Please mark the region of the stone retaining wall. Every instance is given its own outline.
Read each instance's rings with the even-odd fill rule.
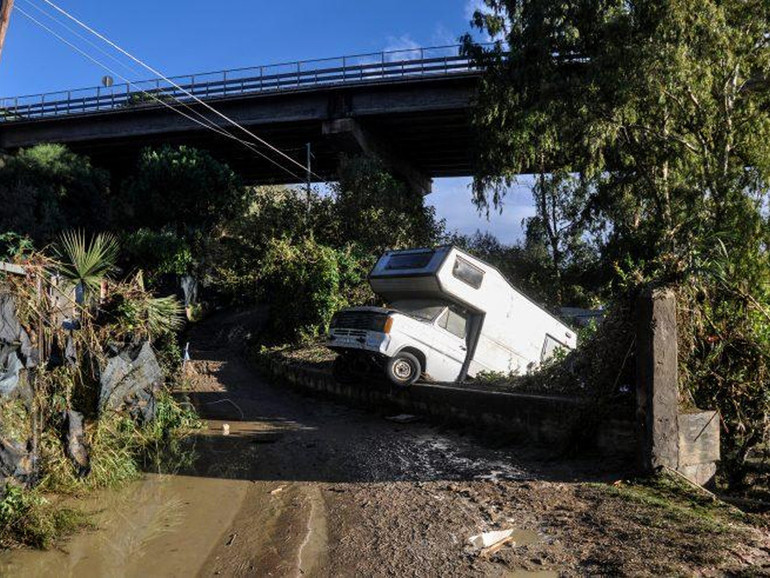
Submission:
[[[272,356],[267,362],[267,370],[274,376],[302,390],[316,393],[359,406],[384,412],[415,414],[428,417],[435,422],[474,427],[517,440],[552,446],[557,450],[567,447],[580,437],[586,450],[595,450],[608,455],[632,455],[635,447],[633,408],[620,412],[611,418],[597,420],[594,432],[577,431],[577,418],[591,408],[581,399],[567,397],[496,392],[433,384],[416,384],[404,390],[389,387],[385,384],[339,384],[328,371],[292,363]]]

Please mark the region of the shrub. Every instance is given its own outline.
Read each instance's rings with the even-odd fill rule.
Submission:
[[[88,158],[73,153],[61,144],[42,144],[19,152],[7,158],[4,166],[0,167],[0,230],[16,232],[30,237],[39,245],[48,244],[61,231],[68,228],[83,229],[90,232],[103,229],[110,223],[109,173],[92,166]]]
[[[164,275],[183,275],[191,272],[195,263],[189,242],[172,231],[168,230],[155,231],[146,228],[142,228],[122,236],[123,257],[127,268],[137,268],[142,270],[146,273],[145,278],[149,287],[155,287],[159,285]]]
[[[4,489],[4,495],[0,501],[0,547],[6,548],[21,545],[47,549],[58,536],[70,533],[86,525],[86,517],[84,513],[52,503],[35,490],[28,490],[9,483]]]
[[[125,194],[129,202],[130,221],[138,228],[147,227],[158,230],[167,226],[179,236],[188,236],[196,231],[210,231],[222,222],[240,214],[243,209],[244,192],[235,173],[226,165],[213,158],[208,152],[185,146],[176,147],[164,146],[158,149],[146,149],[142,151],[134,177],[124,185]]]
[[[271,240],[260,268],[263,293],[272,306],[271,325],[274,339],[283,338],[293,340],[315,337],[325,330],[334,312],[344,304],[340,291],[341,278],[340,265],[340,254],[335,250],[317,243],[314,239],[308,238],[294,244],[285,239]]]

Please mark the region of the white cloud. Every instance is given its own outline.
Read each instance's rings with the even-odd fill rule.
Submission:
[[[467,0],[465,6],[465,16],[468,21],[472,21],[475,13],[477,11],[484,13],[488,13],[491,11],[483,0]],[[499,34],[494,37],[490,36],[486,31],[482,32],[475,30],[471,34],[475,36],[480,36],[479,40],[484,42],[505,41],[505,34]]]
[[[420,48],[423,47],[407,34],[399,36],[389,36],[386,41],[385,52],[395,52],[395,54],[391,54],[387,57],[389,61],[407,60],[420,58]]]
[[[454,33],[441,23],[437,24],[431,37],[431,44],[435,46],[451,46],[457,44],[459,35]]]
[[[517,185],[511,187],[504,199],[502,214],[492,209],[488,219],[484,212],[480,214],[472,202],[472,194],[470,188],[470,178],[443,178],[434,180],[433,193],[426,198],[426,202],[434,206],[438,217],[445,219],[447,228],[450,232],[455,231],[469,235],[478,231],[491,233],[501,241],[509,244],[523,239],[522,220],[535,214],[535,209],[532,202],[531,191],[532,177],[522,176]]]
[[[467,0],[465,7],[465,16],[468,21],[472,20],[475,12],[478,11],[487,12],[487,7],[484,0]]]

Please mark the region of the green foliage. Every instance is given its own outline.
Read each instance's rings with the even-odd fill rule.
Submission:
[[[20,545],[38,548],[48,548],[58,538],[87,525],[85,513],[53,504],[35,490],[28,490],[8,483],[3,490],[4,494],[0,503],[0,547],[7,548]]]
[[[56,250],[59,257],[59,272],[74,284],[82,287],[85,293],[92,295],[100,290],[101,284],[114,271],[119,251],[119,246],[117,240],[113,235],[101,233],[87,241],[85,231],[68,231],[62,233]]]
[[[722,467],[732,487],[741,486],[745,480],[747,460],[751,453],[770,439],[770,278],[766,275],[770,267],[767,254],[740,261],[730,256],[722,244],[718,244],[715,250],[699,259],[700,267],[694,274],[689,284],[681,286],[678,293],[678,317],[680,344],[680,376],[686,398],[691,406],[720,410],[722,428]]]
[[[74,154],[62,145],[42,144],[19,152],[0,161],[0,230],[13,231],[30,238],[38,245],[49,244],[63,229],[82,229],[89,232],[106,229],[110,218],[109,175],[104,171],[93,167],[87,158]]]
[[[113,339],[124,341],[139,338],[157,339],[168,334],[172,334],[182,329],[184,325],[184,309],[176,296],[154,297],[142,287],[141,278],[138,274],[133,279],[111,286],[107,299],[100,306],[98,320],[105,332]]]
[[[298,189],[286,187],[258,187],[248,190],[248,208],[243,214],[227,223],[222,234],[207,245],[207,260],[213,265],[209,276],[225,298],[234,303],[251,303],[264,294],[261,284],[264,279],[261,263],[274,239],[283,239],[291,243],[300,242],[312,230],[322,237],[332,237],[330,230],[335,230],[331,199],[322,197],[315,193],[308,198],[305,192]]]
[[[134,177],[127,182],[124,188],[129,202],[129,218],[136,227],[159,230],[167,226],[178,235],[189,240],[195,237],[195,232],[210,232],[221,223],[240,214],[244,207],[244,193],[237,177],[228,166],[217,161],[208,152],[184,146],[176,147],[165,146],[159,149],[146,149],[141,152]]]
[[[378,160],[366,157],[344,159],[340,167],[338,183],[334,187],[334,211],[338,225],[335,238],[326,241],[332,243],[356,243],[366,251],[378,254],[389,248],[393,249],[434,245],[444,232],[444,223],[436,219],[434,207],[426,206],[421,194],[410,191],[404,183],[390,174]]]
[[[9,261],[21,260],[26,256],[32,253],[34,246],[33,242],[27,237],[11,231],[0,232],[0,260]]]
[[[214,265],[210,275],[226,296],[238,303],[253,301],[259,298],[288,305],[291,301],[285,295],[315,295],[315,298],[301,301],[305,306],[315,308],[314,312],[295,311],[296,306],[280,321],[280,333],[292,339],[316,334],[324,330],[330,316],[329,307],[332,302],[338,307],[345,303],[362,304],[374,300],[365,277],[383,249],[434,244],[443,236],[443,222],[437,221],[432,208],[425,207],[422,196],[410,193],[402,183],[389,174],[377,160],[346,159],[342,166],[339,183],[334,186],[332,196],[322,196],[314,192],[308,197],[306,191],[284,187],[265,187],[249,190],[249,211],[242,216],[228,222],[223,228],[223,234],[207,246],[207,260]],[[304,248],[310,248],[313,262],[302,265],[300,257]],[[290,279],[300,284],[292,287]],[[294,330],[289,326],[298,323]]]
[[[310,237],[295,244],[281,238],[269,241],[267,252],[261,264],[261,275],[265,282],[263,290],[272,307],[271,323],[274,337],[292,340],[314,337],[327,328],[332,316],[344,303],[340,294],[341,271],[339,253],[332,248],[321,245]]]
[[[476,13],[473,25],[499,40],[492,49],[476,45],[467,36],[464,50],[486,68],[473,121],[478,130],[477,173],[473,184],[476,201],[482,206],[500,204],[505,187],[521,172],[576,174],[581,186],[558,196],[555,207],[581,206],[580,215],[564,212],[567,224],[588,225],[581,237],[589,236],[600,252],[600,276],[615,296],[626,288],[672,284],[681,288],[681,380],[691,404],[722,411],[724,465],[734,482],[739,481],[747,453],[767,436],[769,327],[768,252],[770,237],[767,214],[770,173],[770,85],[764,80],[770,73],[770,4],[760,0],[671,0],[664,2],[552,2],[548,0],[485,0],[485,9]]]
[[[770,69],[770,50],[765,33],[770,22],[770,9],[764,2],[679,0],[663,3],[627,3],[620,0],[586,5],[535,0],[486,0],[488,15],[478,14],[474,23],[491,35],[500,34],[513,50],[507,55],[501,43],[489,51],[466,40],[466,50],[489,68],[482,85],[474,118],[480,136],[474,189],[478,203],[500,202],[504,186],[522,172],[568,171],[591,183],[590,205],[594,230],[600,235],[608,267],[629,257],[636,263],[644,262],[664,275],[678,275],[690,268],[692,253],[708,245],[713,231],[734,232],[727,246],[733,253],[760,243],[757,227],[770,169],[770,111],[767,85],[754,82]]]
[[[145,278],[149,286],[156,286],[164,275],[175,275],[180,276],[191,272],[196,264],[189,241],[168,230],[155,231],[147,228],[142,228],[126,234],[122,238],[122,252],[129,268],[139,268],[146,272]]]

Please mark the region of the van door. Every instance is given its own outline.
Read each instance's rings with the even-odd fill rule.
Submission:
[[[453,381],[460,375],[467,353],[467,345],[466,340],[468,321],[468,314],[461,309],[453,305],[444,310],[435,322],[437,343],[436,349],[440,350],[445,356],[443,363],[445,370],[441,372],[449,376],[448,380]]]

